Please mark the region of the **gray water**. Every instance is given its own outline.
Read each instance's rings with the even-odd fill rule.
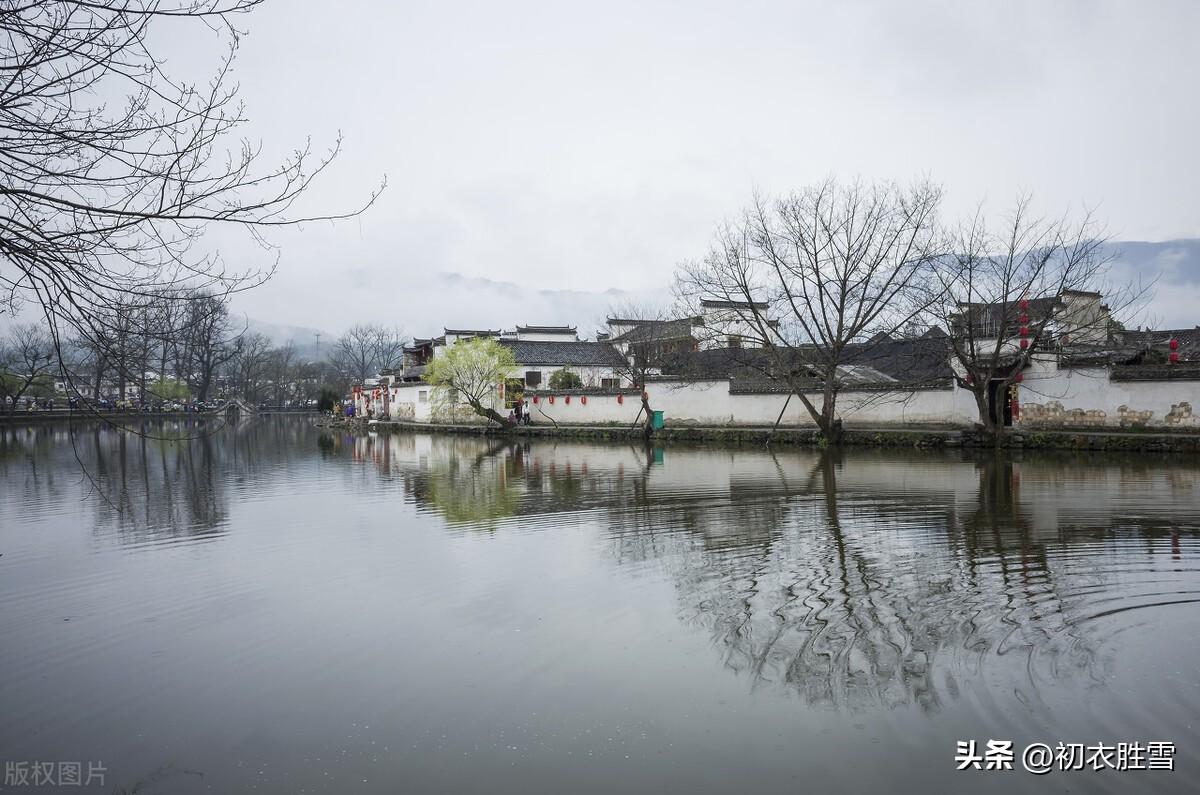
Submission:
[[[1196,729],[1200,706],[1200,462],[1193,458],[1078,456],[979,457],[962,452],[852,451],[837,456],[792,449],[673,447],[647,451],[634,446],[413,435],[357,437],[328,433],[292,416],[197,432],[193,425],[154,425],[152,440],[102,426],[0,428],[0,761],[101,760],[107,773],[102,792],[223,793],[544,792],[1195,791],[1200,782]],[[1030,742],[1175,742],[1175,770],[1027,773],[1018,752]],[[1013,771],[955,771],[956,740],[1013,739],[1018,755]]]

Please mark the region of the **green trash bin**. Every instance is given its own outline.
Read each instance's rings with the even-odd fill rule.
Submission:
[[[663,429],[664,425],[664,411],[652,411],[651,424],[652,429],[657,430]]]

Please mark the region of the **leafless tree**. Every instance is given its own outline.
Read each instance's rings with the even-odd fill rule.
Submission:
[[[292,207],[337,154],[341,139],[322,155],[306,143],[280,163],[263,163],[259,146],[237,138],[247,119],[230,76],[241,33],[234,23],[263,0],[48,0],[5,5],[0,12],[0,129],[0,300],[6,305],[24,300],[39,305],[54,343],[73,337],[104,351],[107,367],[124,368],[130,364],[129,349],[107,350],[122,341],[108,333],[130,305],[137,306],[149,295],[184,301],[189,294],[224,295],[259,284],[271,274],[271,262],[234,271],[226,267],[218,254],[198,244],[205,230],[214,225],[242,228],[262,246],[266,229],[316,218],[342,218],[362,211],[378,193],[350,212],[303,214]],[[228,47],[207,83],[167,73],[161,46],[168,31],[184,32],[198,26],[218,33]],[[209,313],[188,311],[185,318],[211,318]]]
[[[181,368],[183,377],[199,401],[206,401],[209,397],[211,388],[218,373],[237,353],[239,340],[245,331],[245,326],[236,324],[230,315],[227,296],[199,293],[188,298],[188,313],[184,327],[185,334],[181,357]]]
[[[344,378],[351,382],[361,383],[381,370],[398,367],[401,361],[403,348],[408,342],[399,329],[390,329],[380,324],[360,323],[351,327],[335,341],[331,359]]]
[[[272,350],[268,354],[267,367],[271,384],[273,401],[278,406],[289,400],[299,399],[301,395],[299,382],[301,377],[300,369],[297,365],[295,344],[290,339],[287,343]]]
[[[57,358],[52,339],[45,329],[35,324],[15,324],[4,339],[0,339],[0,396],[12,412],[16,410],[18,401],[33,387],[40,382],[47,381],[57,369]]]
[[[695,349],[697,341],[693,333],[697,319],[690,317],[676,317],[667,310],[650,304],[626,303],[610,308],[606,318],[606,323],[612,334],[608,341],[624,358],[624,364],[614,368],[615,374],[623,381],[633,384],[641,393],[641,409],[638,418],[642,423],[644,436],[649,439],[652,434],[652,409],[648,391],[645,387],[648,379],[679,368],[675,367],[680,360]]]
[[[935,291],[939,299],[929,304],[930,315],[948,332],[950,350],[956,366],[958,385],[974,394],[980,423],[998,439],[1004,432],[1004,410],[1012,385],[1022,379],[1022,372],[1036,355],[1065,348],[1101,348],[1110,342],[1113,322],[1138,310],[1148,292],[1148,284],[1110,284],[1107,271],[1111,258],[1103,229],[1090,213],[1077,220],[1040,217],[1033,212],[1030,197],[1022,197],[1003,221],[990,227],[981,212],[958,227],[951,241],[952,250],[938,267]]]
[[[253,404],[259,402],[269,381],[271,369],[271,339],[260,333],[247,333],[238,338],[233,346],[233,354],[229,362],[231,384],[235,393]]]
[[[922,181],[905,188],[893,183],[841,184],[831,179],[771,202],[758,196],[735,222],[720,225],[709,253],[702,260],[681,267],[675,284],[684,312],[706,318],[702,330],[711,343],[763,349],[768,376],[785,384],[804,406],[829,443],[840,443],[842,431],[836,403],[850,352],[860,355],[871,339],[893,334],[921,314],[932,298],[926,279],[939,251],[937,213],[941,197],[940,187]],[[705,302],[719,311],[703,312]]]

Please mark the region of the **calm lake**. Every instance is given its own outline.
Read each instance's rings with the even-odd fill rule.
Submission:
[[[995,456],[964,452],[850,450],[838,456],[788,448],[665,447],[411,435],[356,437],[313,427],[305,417],[255,419],[204,433],[179,423],[149,426],[153,439],[97,426],[0,427],[0,763],[42,760],[103,763],[105,793],[682,792],[1196,791],[1200,786],[1200,460],[1147,455]],[[1029,743],[1148,743],[1175,742],[1174,770],[1026,773],[1019,754]],[[1013,740],[1015,770],[955,770],[956,741]]]

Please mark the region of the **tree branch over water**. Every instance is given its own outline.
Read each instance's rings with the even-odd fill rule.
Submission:
[[[264,162],[262,146],[239,136],[248,119],[230,74],[243,32],[235,24],[263,0],[56,0],[9,6],[0,12],[0,275],[0,307],[12,312],[27,302],[39,307],[57,348],[70,338],[101,352],[110,345],[110,320],[123,307],[150,299],[184,302],[223,296],[262,284],[275,269],[271,243],[262,235],[268,228],[356,216],[374,203],[386,181],[356,207],[299,213],[296,203],[332,163],[341,148],[341,136],[323,152],[306,141],[278,163]],[[199,25],[214,31],[227,46],[206,84],[192,83],[168,73],[164,56],[154,45],[165,35]],[[218,253],[200,245],[204,232],[214,226],[242,228],[270,258],[265,264],[229,268]],[[185,319],[196,312],[174,313]]]

